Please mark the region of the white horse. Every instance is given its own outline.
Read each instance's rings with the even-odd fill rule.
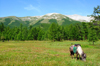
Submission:
[[[83,61],[86,61],[86,55],[83,51],[80,45],[79,44],[75,44],[74,46],[73,44],[70,48],[70,54],[72,57],[72,59],[74,55],[73,48],[75,45],[77,46],[76,57],[77,59],[79,54],[79,59],[81,55]]]

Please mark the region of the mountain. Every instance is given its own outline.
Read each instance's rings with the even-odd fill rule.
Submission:
[[[91,18],[92,19],[94,18],[84,16],[80,16],[80,15],[75,14],[73,15],[65,15],[68,17],[75,20],[83,22],[90,22]]]
[[[52,24],[54,22],[59,24],[60,25],[68,25],[77,23],[81,23],[81,21],[79,21],[75,20],[68,16],[57,13],[50,13],[42,16],[34,16],[20,17],[13,16],[5,17],[0,17],[0,22],[4,23],[5,26],[8,26],[12,28],[13,27],[17,26],[17,27],[21,25],[19,24],[23,24],[23,26],[25,26],[29,27],[31,25],[35,27],[39,26],[43,27],[47,26],[46,27],[51,25],[49,24]]]

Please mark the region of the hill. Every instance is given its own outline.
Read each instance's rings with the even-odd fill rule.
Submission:
[[[1,22],[4,23],[5,27],[6,26],[12,27],[11,28],[16,26],[19,27],[21,23],[22,24],[24,25],[22,26],[25,26],[29,27],[31,25],[35,27],[39,26],[44,27],[48,25],[48,26],[52,23],[54,22],[59,24],[60,25],[68,25],[78,23],[82,23],[79,21],[77,21],[70,18],[65,15],[64,15],[57,13],[51,13],[41,16],[34,16],[20,17],[13,16],[5,17],[0,17],[0,24]]]

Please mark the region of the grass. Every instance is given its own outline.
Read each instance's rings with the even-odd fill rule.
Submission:
[[[96,42],[95,45],[91,45],[93,44],[86,41],[67,41],[59,42],[43,41],[8,41],[4,42],[0,42],[0,66],[99,66],[100,64],[100,41]],[[74,44],[77,43],[81,44],[82,48],[86,54],[87,55],[87,59],[86,59],[87,61],[85,62],[81,60],[71,59],[70,55],[69,54],[69,46],[70,48],[71,44]]]

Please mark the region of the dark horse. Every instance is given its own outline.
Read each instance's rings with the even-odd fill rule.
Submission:
[[[69,51],[70,49],[70,54],[72,57],[72,59],[75,53],[73,52],[73,48],[76,46],[77,47],[76,52],[76,57],[77,59],[79,54],[79,60],[81,55],[82,60],[85,61],[86,61],[86,55],[83,51],[80,44],[76,44],[71,46],[70,45]]]

